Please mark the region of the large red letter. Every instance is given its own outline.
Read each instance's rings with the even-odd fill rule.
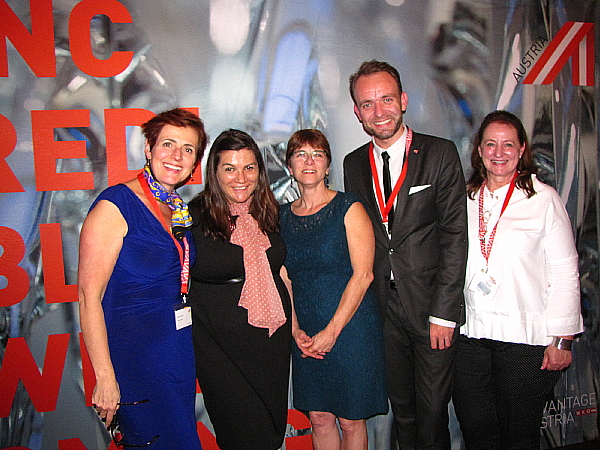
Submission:
[[[42,260],[42,266],[44,277],[44,287],[46,299],[46,303],[52,303],[73,302],[78,301],[77,284],[69,285],[65,285],[64,262],[60,224],[56,223],[51,224],[40,224],[39,228]]]
[[[10,40],[16,49],[27,63],[37,77],[56,77],[56,62],[54,46],[54,28],[52,10],[52,0],[30,0],[31,34],[4,0],[0,0],[0,17],[2,17],[2,25],[0,29],[0,77],[8,77],[8,64],[6,38]]]
[[[105,109],[104,113],[105,121],[106,149],[106,160],[108,176],[108,185],[110,186],[133,179],[141,169],[142,167],[129,170],[128,166],[127,151],[127,139],[126,126],[140,126],[155,115],[154,113],[146,109],[134,108],[129,109]],[[141,155],[144,148],[136,149]]]
[[[199,436],[203,450],[221,450],[217,444],[215,436],[213,435],[203,422],[199,421],[197,423],[197,432]]]
[[[2,364],[0,368],[0,417],[5,417],[9,415],[19,380],[22,381],[37,411],[42,412],[53,411],[56,407],[70,335],[66,334],[48,335],[45,360],[42,375],[40,373],[26,341],[23,337],[10,338],[6,347]]]
[[[31,110],[34,159],[37,191],[74,190],[85,190],[94,188],[93,172],[56,173],[56,160],[72,158],[86,158],[86,141],[55,141],[54,134],[54,128],[66,128],[89,127],[90,123],[90,115],[89,110]]]
[[[59,450],[88,450],[86,446],[82,443],[80,439],[76,438],[73,438],[69,439],[63,439],[58,441],[58,446]]]
[[[127,139],[126,126],[140,126],[155,115],[154,113],[146,109],[134,108],[127,109],[106,109],[104,113],[105,119],[106,149],[106,153],[108,177],[108,185],[111,186],[134,178],[142,168],[128,169],[127,146]],[[200,164],[199,163],[193,175],[194,180],[189,180],[187,184],[202,184]],[[197,115],[198,115],[198,108],[190,107],[185,109]],[[142,152],[143,148],[131,150]]]
[[[5,160],[13,151],[17,142],[17,135],[13,125],[5,116],[0,115],[0,134],[2,138],[0,141],[0,179],[2,179],[2,183],[0,186],[0,193],[24,192],[24,189]]]
[[[312,438],[310,434],[306,435],[287,437],[285,440],[285,445],[287,450],[312,450]],[[288,409],[287,423],[297,430],[310,428],[311,426],[309,419],[302,413],[294,409]]]
[[[115,76],[124,71],[133,60],[134,51],[115,51],[108,59],[102,60],[96,58],[93,53],[90,38],[90,23],[93,17],[100,14],[105,15],[110,18],[113,23],[132,23],[131,15],[123,5],[115,0],[104,0],[100,2],[96,0],[81,0],[72,10],[69,21],[69,35],[72,60],[78,68],[87,74],[94,77],[108,77]]]
[[[28,292],[29,288],[29,278],[25,269],[18,265],[22,260],[25,254],[25,245],[23,240],[19,233],[12,229],[7,227],[0,226],[0,245],[4,251],[0,253],[0,275],[4,276],[7,280],[7,286],[0,290],[0,307],[4,307],[11,306],[18,303],[24,299]]]

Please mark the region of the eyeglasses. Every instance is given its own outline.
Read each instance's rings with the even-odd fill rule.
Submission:
[[[326,152],[321,150],[314,150],[311,152],[306,151],[302,150],[300,150],[293,153],[292,152],[292,156],[295,160],[299,160],[302,159],[305,161],[307,161],[310,155],[314,161],[319,161],[326,157]]]
[[[133,444],[125,443],[125,437],[119,425],[118,420],[118,410],[107,429],[111,435],[112,440],[118,448],[140,448],[149,446],[159,438],[159,435],[155,435],[151,440],[143,444]],[[132,406],[149,402],[149,399],[145,399],[137,402],[123,402],[117,404],[123,406]]]

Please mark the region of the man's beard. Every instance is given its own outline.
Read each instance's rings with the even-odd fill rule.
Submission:
[[[383,141],[391,138],[399,131],[402,126],[402,120],[399,120],[394,128],[390,130],[384,130],[380,132],[375,132],[377,131],[364,123],[362,123],[364,131],[369,135],[375,137],[375,138]]]

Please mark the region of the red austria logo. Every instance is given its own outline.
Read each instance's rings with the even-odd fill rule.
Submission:
[[[580,22],[566,22],[549,44],[536,62],[527,76],[523,80],[522,84],[551,84],[565,65],[569,58],[572,58],[572,85],[579,86],[594,86],[594,23]]]

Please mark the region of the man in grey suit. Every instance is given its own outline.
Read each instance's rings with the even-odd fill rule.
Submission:
[[[467,251],[466,189],[460,161],[455,145],[449,140],[413,132],[402,122],[409,98],[403,90],[397,70],[385,62],[369,61],[362,64],[358,71],[350,77],[350,90],[354,103],[354,111],[371,141],[346,156],[344,160],[345,191],[358,193],[362,197],[374,227],[376,242],[373,286],[383,318],[389,395],[394,416],[395,433],[400,449],[450,449],[447,406],[450,398],[453,366],[458,328],[464,322],[463,289]]]

